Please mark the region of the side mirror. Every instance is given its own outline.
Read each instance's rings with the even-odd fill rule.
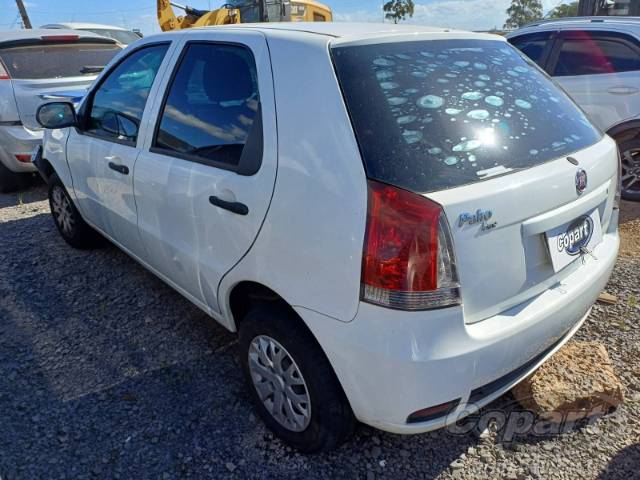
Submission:
[[[77,125],[76,113],[72,103],[64,102],[53,102],[41,105],[37,110],[36,119],[41,126],[48,129],[59,129]]]

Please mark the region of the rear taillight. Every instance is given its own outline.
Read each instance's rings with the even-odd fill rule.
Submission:
[[[369,180],[368,185],[368,203],[367,226],[363,257],[362,286],[361,300],[391,308],[407,310],[422,310],[445,307],[460,304],[459,286],[449,227],[441,206],[420,195]]]
[[[11,78],[6,68],[2,62],[0,60],[0,80],[10,80]]]

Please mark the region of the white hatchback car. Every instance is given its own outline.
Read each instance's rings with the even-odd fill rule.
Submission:
[[[63,238],[74,247],[88,247],[98,231],[230,330],[239,332],[239,358],[260,416],[281,438],[304,451],[332,448],[347,436],[356,420],[396,433],[419,433],[444,426],[490,402],[535,370],[577,331],[610,276],[618,252],[618,164],[615,142],[595,129],[570,99],[504,39],[491,35],[392,25],[298,23],[207,28],[147,37],[117,57],[91,89],[76,114],[71,104],[53,103],[40,108],[39,121],[49,129],[36,164],[49,184],[52,215]]]
[[[585,17],[551,20],[533,23],[506,35],[509,42],[524,52],[555,79],[587,113],[596,126],[616,140],[620,149],[622,165],[622,197],[629,200],[640,200],[640,20],[636,17]]]

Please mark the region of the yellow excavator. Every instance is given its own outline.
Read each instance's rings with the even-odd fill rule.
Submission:
[[[169,0],[157,0],[157,16],[162,31],[177,30],[194,27],[243,23],[302,21],[332,21],[332,12],[329,7],[313,0],[229,0],[220,8],[212,11],[202,10],[174,3]],[[174,13],[173,6],[183,11],[184,15],[178,16]]]

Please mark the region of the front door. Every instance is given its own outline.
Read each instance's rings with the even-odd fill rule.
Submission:
[[[139,237],[137,229],[137,214],[133,191],[133,171],[139,152],[137,144],[147,99],[169,46],[168,42],[145,46],[135,51],[121,61],[90,94],[81,117],[81,127],[71,130],[67,146],[67,157],[74,181],[74,188],[78,201],[78,206],[84,218],[125,249],[135,253],[139,248]]]
[[[207,308],[218,311],[217,290],[222,278],[247,252],[258,234],[267,212],[274,187],[277,157],[274,97],[268,49],[263,36],[257,33],[208,32],[188,36],[181,57],[167,86],[164,101],[155,107],[158,119],[154,136],[150,134],[136,165],[135,187],[139,218],[139,229],[150,265],[194,301]]]

